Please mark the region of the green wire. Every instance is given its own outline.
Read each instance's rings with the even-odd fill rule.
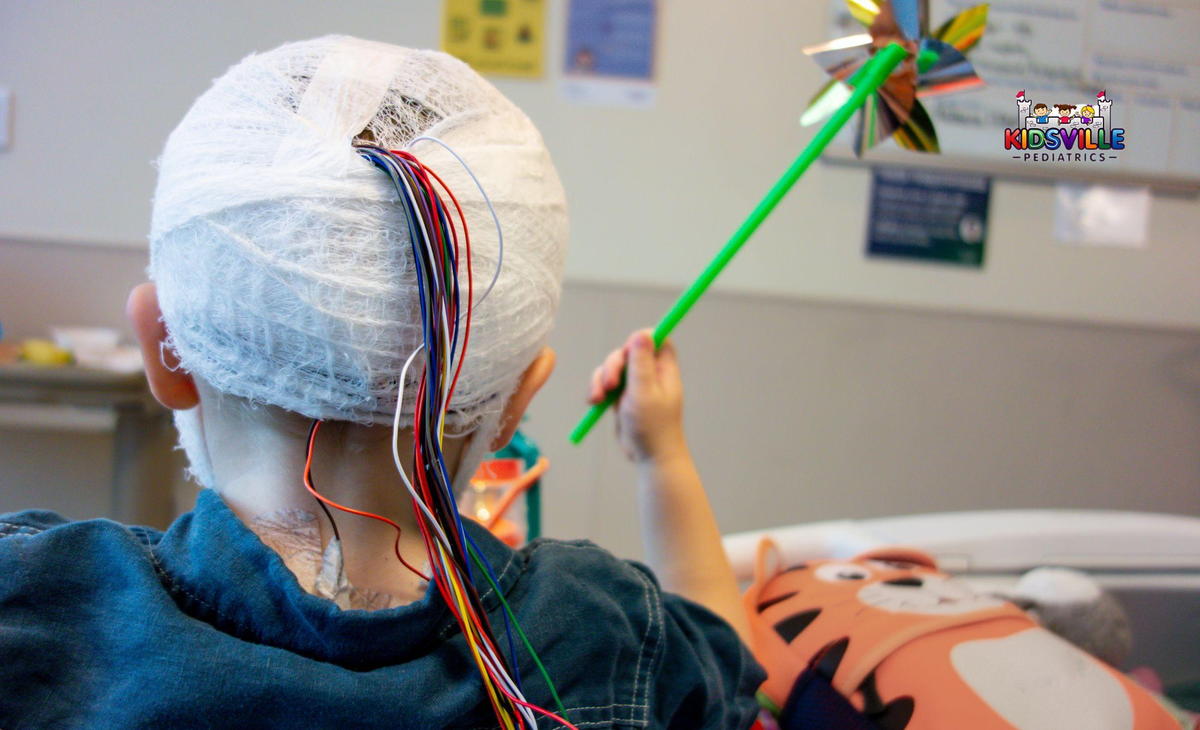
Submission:
[[[907,56],[906,49],[894,42],[878,52],[852,78],[860,81],[847,101],[839,107],[739,227],[724,246],[687,290],[683,292],[652,332],[656,349],[664,341],[785,195],[849,120],[868,100]],[[592,406],[571,432],[569,438],[572,443],[579,444],[608,408],[616,402],[623,388],[620,386],[607,394],[603,401]]]
[[[539,657],[511,609],[498,585],[492,578],[474,547],[468,542],[468,551],[476,564],[487,579],[501,603],[512,624],[516,629],[522,641],[532,658],[546,683],[555,702],[556,707],[563,718],[569,720],[567,713],[557,692],[554,684]],[[513,657],[513,662],[517,661],[517,657]]]
[[[781,713],[782,711],[780,707],[766,695],[767,694],[760,689],[756,693],[756,698],[760,706],[761,707],[769,712],[772,716],[777,718]]]

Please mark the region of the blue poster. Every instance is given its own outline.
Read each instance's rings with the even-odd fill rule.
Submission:
[[[981,269],[984,260],[991,181],[987,176],[937,170],[891,167],[874,168],[867,236],[867,252],[869,256],[916,259]]]
[[[656,0],[570,0],[568,7],[562,90],[567,100],[585,103],[649,107],[655,98],[654,75],[656,20]]]

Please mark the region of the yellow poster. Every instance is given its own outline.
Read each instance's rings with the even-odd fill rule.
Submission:
[[[481,73],[534,78],[543,76],[543,43],[545,23],[545,0],[444,0],[441,40],[443,50],[465,61]]]

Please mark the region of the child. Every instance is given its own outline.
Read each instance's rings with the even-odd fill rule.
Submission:
[[[1039,103],[1034,106],[1033,111],[1036,122],[1040,124],[1048,124],[1050,108],[1044,103]]]
[[[682,432],[680,380],[670,344],[656,354],[646,332],[637,333],[597,371],[590,399],[614,387],[628,358],[628,387],[618,407],[619,440],[636,467],[648,553],[665,592],[648,569],[616,559],[590,543],[541,540],[515,553],[474,523],[458,524],[434,498],[468,479],[482,455],[506,442],[555,362],[544,342],[558,301],[566,233],[563,194],[540,137],[526,117],[478,75],[447,55],[329,36],[249,57],[213,83],[171,135],[161,159],[151,236],[151,279],[131,292],[128,307],[155,397],[174,411],[192,472],[204,486],[195,509],[163,532],[99,520],[72,522],[43,511],[0,516],[0,727],[528,727],[535,706],[540,728],[563,726],[549,712],[581,728],[745,728],[757,713],[753,694],[764,677],[727,622],[745,631],[737,590]],[[442,400],[434,355],[453,359],[459,347],[469,348],[456,382]],[[444,236],[460,204],[471,235],[435,251],[417,244]],[[322,512],[315,495],[381,518]],[[446,196],[401,200],[413,179]],[[447,487],[444,492],[405,491],[408,482]],[[485,230],[493,209],[505,235]],[[469,346],[457,328],[471,322]]]

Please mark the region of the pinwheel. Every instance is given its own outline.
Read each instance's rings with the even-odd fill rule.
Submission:
[[[890,136],[903,148],[925,152],[939,152],[938,142],[932,119],[919,99],[935,95],[970,90],[982,86],[983,82],[964,54],[983,37],[989,7],[985,4],[968,8],[947,21],[931,34],[929,28],[928,0],[846,0],[851,16],[868,29],[866,33],[848,36],[804,49],[832,78],[813,98],[800,120],[806,125],[821,121],[842,105],[850,95],[855,75],[879,49],[893,42],[900,43],[910,55],[868,99],[859,113],[854,146],[857,156]]]
[[[652,334],[656,348],[672,332],[772,211],[845,125],[856,115],[859,119],[856,146],[858,154],[891,135],[905,148],[936,153],[939,145],[929,116],[917,97],[975,88],[983,84],[963,54],[981,38],[987,18],[987,5],[980,5],[958,14],[931,35],[927,31],[927,0],[847,0],[852,16],[869,29],[869,33],[838,39],[806,51],[834,77],[814,98],[801,121],[807,124],[825,120],[823,125],[709,263],[657,323]],[[624,387],[624,378],[583,416],[569,436],[572,443],[580,443],[609,407],[616,403]]]

